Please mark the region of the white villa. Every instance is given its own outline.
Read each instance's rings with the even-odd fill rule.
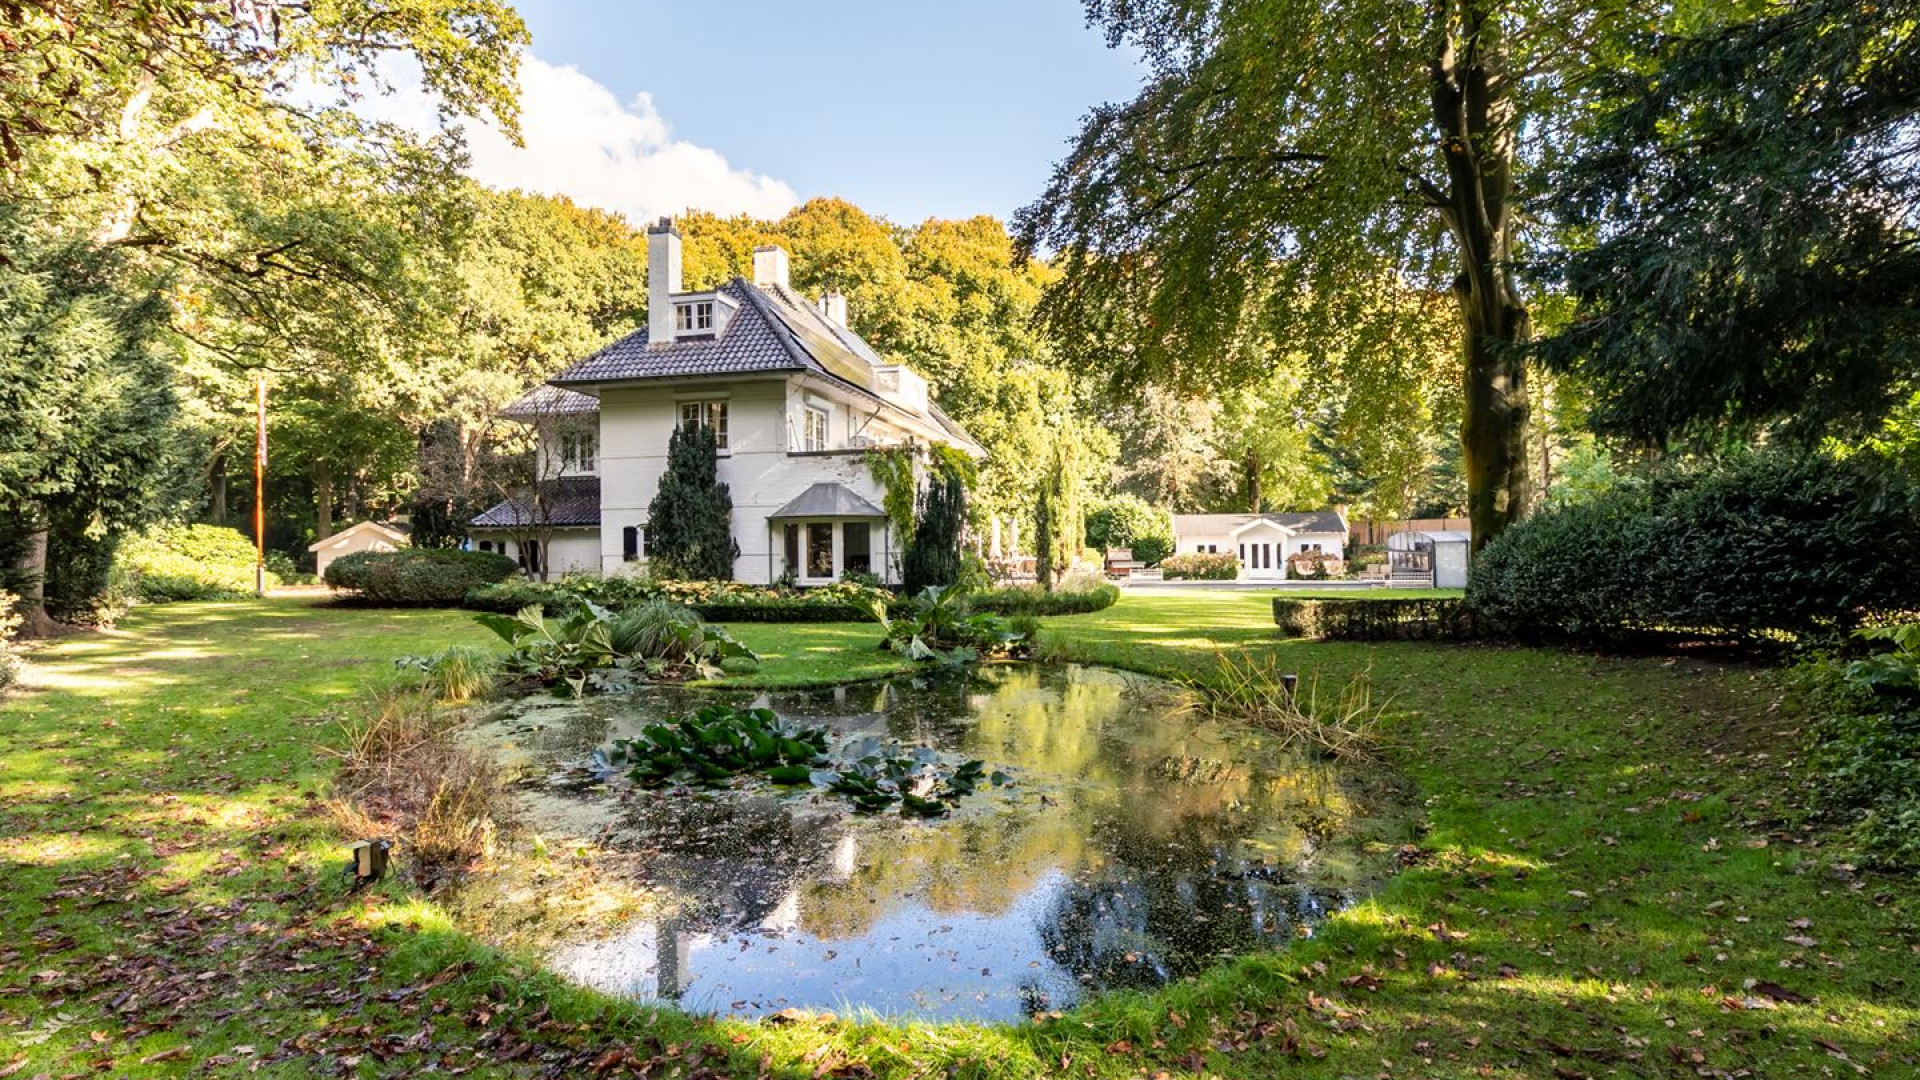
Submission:
[[[910,368],[884,360],[848,327],[846,298],[832,292],[812,303],[789,287],[789,253],[775,246],[755,249],[752,281],[737,278],[712,291],[682,292],[681,239],[669,218],[649,227],[649,325],[574,364],[509,407],[508,415],[540,426],[541,500],[519,495],[474,518],[468,527],[475,547],[506,552],[533,569],[544,559],[549,576],[570,572],[619,573],[642,567],[647,559],[647,514],[665,467],[669,436],[676,426],[709,426],[720,443],[719,479],[731,487],[736,580],[765,584],[789,575],[802,584],[824,584],[856,570],[896,581],[902,537],[893,535],[864,455],[878,447],[943,444],[983,457],[979,444],[930,401],[927,380]],[[539,553],[528,525],[537,517],[548,549]]]
[[[1239,580],[1281,580],[1287,577],[1287,558],[1307,550],[1343,559],[1349,524],[1338,510],[1309,513],[1226,514],[1174,514],[1175,553],[1234,553],[1240,561]]]

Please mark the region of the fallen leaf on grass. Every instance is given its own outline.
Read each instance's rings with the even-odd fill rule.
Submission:
[[[1756,995],[1784,1004],[1808,1004],[1810,999],[1798,993],[1772,982],[1761,981],[1753,983],[1746,988]]]

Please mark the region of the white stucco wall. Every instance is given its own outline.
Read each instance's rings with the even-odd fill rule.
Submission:
[[[342,556],[362,552],[383,552],[396,550],[396,544],[389,536],[379,531],[369,529],[356,532],[343,531],[313,546],[316,564],[315,574],[324,575],[329,563]],[[405,543],[403,538],[399,543],[403,547]]]
[[[796,453],[789,447],[801,445],[806,400],[810,397],[830,405],[830,442],[841,447],[862,418],[843,401],[832,401],[820,389],[785,378],[750,381],[611,388],[602,390],[600,420],[601,523],[598,566],[607,574],[635,570],[623,557],[622,531],[629,526],[643,526],[666,464],[667,445],[683,402],[725,400],[728,404],[729,447],[719,460],[719,480],[729,485],[734,511],[734,535],[740,549],[733,576],[740,581],[765,584],[779,577],[783,569],[780,537],[769,528],[768,516],[816,482],[838,482],[878,507],[884,495],[870,476],[863,451]],[[891,574],[900,539],[875,523],[872,540],[875,559]]]
[[[556,579],[567,574],[598,573],[601,569],[599,533],[591,529],[569,529],[555,528],[547,542],[546,564],[549,578]],[[492,549],[518,559],[520,546],[511,533],[501,530],[474,530],[472,536],[475,541],[483,541],[493,544]]]
[[[1209,550],[1242,558],[1241,578],[1278,580],[1286,576],[1285,559],[1317,544],[1324,554],[1344,559],[1345,533],[1303,533],[1285,535],[1277,528],[1258,526],[1235,535],[1232,526],[1223,523],[1202,528],[1187,527],[1176,536],[1176,552],[1182,554],[1200,553]],[[1275,545],[1274,567],[1255,570],[1248,566],[1249,559],[1242,555],[1242,546],[1256,543]]]

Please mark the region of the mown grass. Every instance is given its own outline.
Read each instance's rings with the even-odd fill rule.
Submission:
[[[393,677],[392,657],[485,639],[464,614],[325,609],[298,600],[143,609],[117,633],[58,642],[34,655],[24,691],[0,701],[0,847],[8,888],[0,900],[0,1071],[12,1075],[412,1075],[434,1068],[488,1076],[621,1074],[646,1063],[654,1075],[1123,1076],[1757,1076],[1915,1075],[1920,1018],[1913,882],[1865,874],[1794,823],[1801,708],[1772,671],[1514,649],[1276,642],[1264,593],[1131,594],[1103,613],[1047,620],[1054,656],[1205,679],[1220,648],[1258,652],[1333,686],[1363,669],[1394,703],[1382,726],[1388,761],[1418,788],[1426,827],[1402,872],[1294,950],[1246,959],[1154,995],[1115,995],[1055,1021],[1011,1028],[895,1026],[869,1021],[777,1025],[695,1019],[578,991],[473,939],[440,908],[396,883],[353,897],[335,871],[343,855],[317,806],[331,767],[313,751],[335,733],[324,712]],[[871,626],[738,626],[767,660],[749,679],[765,685],[887,673]]]

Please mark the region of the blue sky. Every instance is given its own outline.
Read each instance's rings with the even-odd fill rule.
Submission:
[[[719,211],[771,212],[796,199],[836,194],[898,222],[989,213],[1003,218],[1037,194],[1086,110],[1100,101],[1132,97],[1141,73],[1131,54],[1108,49],[1100,33],[1086,27],[1080,0],[1018,0],[776,3],[752,0],[722,5],[594,0],[522,0],[518,6],[533,35],[531,65],[524,79],[528,150],[515,153],[475,138],[476,175],[493,182],[557,191],[637,217],[691,203]]]

